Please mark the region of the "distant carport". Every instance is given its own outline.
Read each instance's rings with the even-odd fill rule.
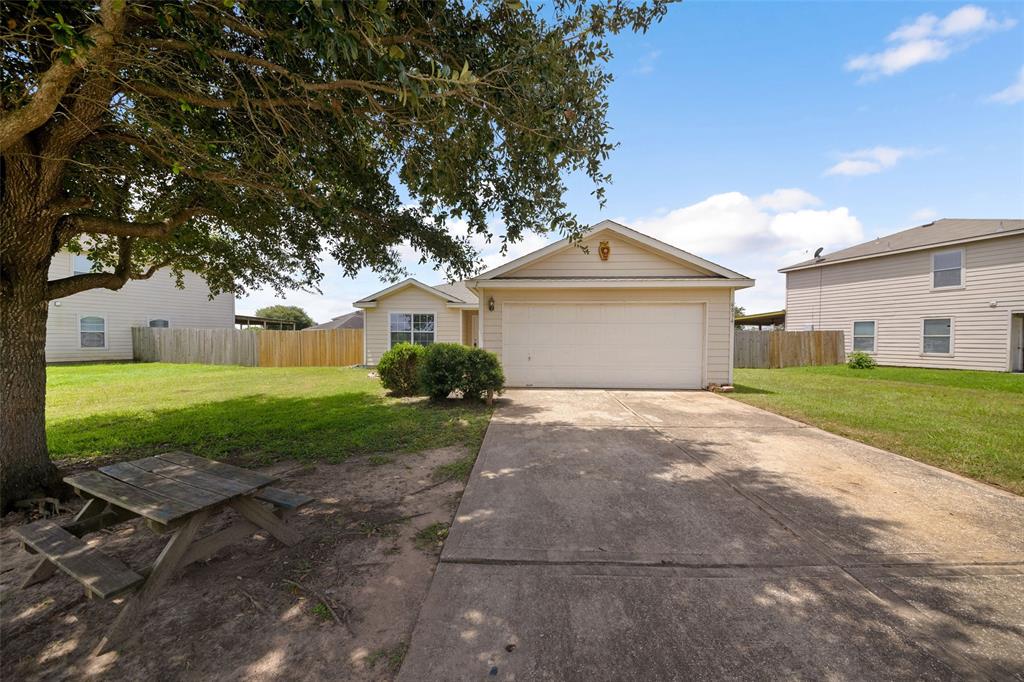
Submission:
[[[747,326],[756,327],[761,330],[763,327],[776,328],[784,328],[785,324],[785,310],[776,311],[746,315],[737,316],[733,319],[737,326]]]

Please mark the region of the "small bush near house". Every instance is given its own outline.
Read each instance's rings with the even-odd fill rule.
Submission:
[[[877,363],[871,355],[861,351],[854,351],[848,358],[847,364],[850,369],[872,369],[876,367]]]
[[[488,390],[500,395],[504,387],[504,374],[499,360],[495,354],[480,348],[468,349],[466,357],[465,374],[461,388],[464,399],[480,400]]]
[[[377,367],[377,371],[383,386],[397,395],[414,395],[420,390],[420,382],[421,364],[426,350],[423,346],[407,343],[401,343],[394,346],[382,355]]]
[[[465,346],[455,343],[435,343],[426,347],[421,364],[420,380],[423,388],[432,400],[444,400],[452,391],[463,389],[469,349]]]

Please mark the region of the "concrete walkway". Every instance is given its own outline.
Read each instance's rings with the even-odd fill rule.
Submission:
[[[810,679],[1024,679],[1024,498],[811,428],[723,397],[701,392],[576,391],[510,391],[493,418],[417,624],[399,680],[657,680],[801,678]]]

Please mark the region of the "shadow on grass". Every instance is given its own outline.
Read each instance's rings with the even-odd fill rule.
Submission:
[[[738,383],[733,384],[735,394],[754,394],[773,395],[777,392],[766,390],[765,389]]]
[[[284,459],[339,462],[357,454],[410,451],[464,444],[478,448],[491,413],[487,407],[453,402],[433,403],[416,399],[397,401],[363,393],[345,393],[311,398],[287,398],[262,395],[194,405],[183,408],[132,413],[110,413],[60,421],[48,425],[48,440],[52,458],[65,461],[106,456],[143,455],[170,448],[185,449],[200,455],[258,464]]]

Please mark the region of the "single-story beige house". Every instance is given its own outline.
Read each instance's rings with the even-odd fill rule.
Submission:
[[[462,282],[430,286],[410,278],[352,304],[365,311],[364,338],[365,363],[373,366],[392,344],[407,341],[416,343],[455,342],[479,346],[496,353],[502,362],[509,387],[570,387],[693,389],[732,382],[734,292],[754,285],[752,279],[611,221],[604,221],[589,229],[579,244],[562,240]]]

